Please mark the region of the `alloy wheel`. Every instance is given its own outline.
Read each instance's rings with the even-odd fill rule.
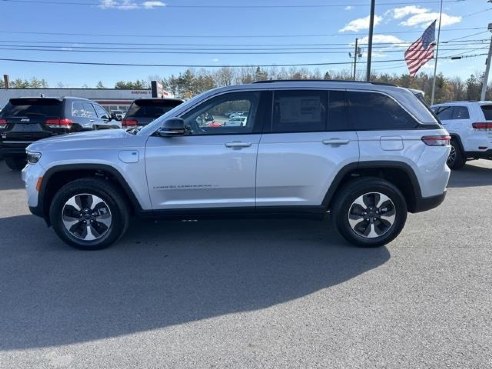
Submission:
[[[447,163],[449,167],[451,165],[455,162],[457,153],[455,148],[454,145],[451,145],[451,148],[450,153],[447,159]]]
[[[75,195],[68,199],[64,205],[62,211],[62,218],[63,226],[70,235],[80,240],[87,241],[92,241],[99,240],[107,234],[112,224],[112,215],[108,205],[103,199],[95,195],[83,193]]]
[[[359,236],[365,238],[374,238],[381,237],[389,231],[395,222],[396,212],[395,206],[392,200],[387,196],[382,193],[376,192],[370,192],[360,196],[353,201],[348,212],[348,221],[352,230]]]

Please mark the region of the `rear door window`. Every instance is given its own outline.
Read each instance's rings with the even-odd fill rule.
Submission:
[[[492,120],[492,105],[482,105],[481,108],[484,115],[485,120]]]
[[[309,132],[324,131],[326,128],[327,104],[327,92],[323,91],[276,91],[274,95],[273,113],[272,132],[278,133],[283,132]]]
[[[349,104],[349,116],[350,122],[356,130],[379,130],[412,129],[419,125],[412,116],[398,104],[395,100],[388,96],[380,93],[372,92],[360,92],[351,91],[347,92]]]
[[[470,117],[469,112],[467,107],[463,106],[455,106],[453,110],[453,119],[457,120],[458,119],[469,119]]]
[[[88,103],[89,102],[84,102],[83,105],[85,113],[86,114],[85,117],[90,118],[97,118],[96,113],[92,104]]]
[[[96,104],[93,104],[94,107],[99,118],[105,117],[109,117],[109,113],[101,106]]]
[[[346,94],[345,91],[329,91],[328,117],[327,130],[330,131],[343,131],[351,129],[348,121],[347,114]]]
[[[450,106],[442,106],[437,108],[436,113],[437,117],[441,120],[449,120],[453,119],[453,117],[454,107]]]

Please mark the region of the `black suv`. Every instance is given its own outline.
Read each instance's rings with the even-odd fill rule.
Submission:
[[[133,102],[127,112],[122,122],[122,127],[127,128],[146,125],[157,118],[166,113],[183,102],[181,99],[161,99],[155,98],[153,99],[138,99]]]
[[[88,130],[107,128],[120,128],[119,122],[113,121],[107,111],[100,105],[87,99],[71,97],[51,98],[40,97],[30,98],[11,98],[0,114],[0,157],[3,156],[8,167],[13,170],[21,170],[26,163],[25,148],[34,141],[56,135]]]

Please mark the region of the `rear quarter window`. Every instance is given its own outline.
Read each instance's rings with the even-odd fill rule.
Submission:
[[[412,116],[408,113],[393,99],[383,94],[374,92],[362,92],[348,91],[349,110],[349,119],[352,126],[357,130],[392,130],[411,129],[415,128],[419,125]]]
[[[481,108],[484,115],[485,120],[492,120],[492,105],[482,105]]]

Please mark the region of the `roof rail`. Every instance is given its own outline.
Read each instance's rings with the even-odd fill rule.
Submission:
[[[266,83],[287,82],[330,82],[351,83],[364,83],[378,85],[392,86],[396,87],[396,85],[388,83],[380,82],[368,82],[364,81],[344,80],[340,80],[314,79],[282,79],[278,80],[265,80],[252,82],[255,84],[260,83]]]

